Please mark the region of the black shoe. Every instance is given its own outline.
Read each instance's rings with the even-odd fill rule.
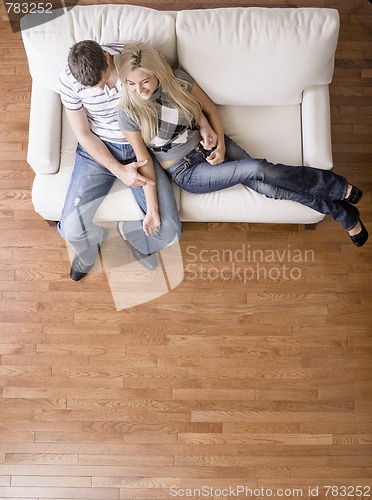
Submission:
[[[121,229],[120,221],[117,225],[117,231],[126,245],[127,245],[131,252],[135,260],[148,270],[152,271],[156,269],[158,265],[158,259],[156,253],[150,254],[144,254],[132,245],[129,241],[125,239],[125,236]]]
[[[352,235],[349,235],[352,241],[357,247],[361,247],[367,242],[368,238],[369,235],[367,230],[361,221],[359,219],[359,221],[361,225],[361,231],[355,235],[351,236]]]
[[[72,262],[70,273],[70,278],[74,280],[74,281],[78,281],[82,279],[86,274],[88,274],[94,265],[94,261],[92,264],[88,265],[83,264],[78,255],[75,255],[75,256]]]
[[[361,190],[354,186],[353,185],[349,196],[344,200],[354,205],[358,203],[362,197],[363,193]]]
[[[95,260],[92,264],[88,265],[83,264],[83,263],[78,255],[75,255],[71,265],[70,274],[70,278],[74,280],[74,281],[78,281],[82,279],[85,275],[89,273],[89,271],[93,268]],[[101,243],[97,247],[97,255],[100,248],[104,242],[107,238],[109,233],[109,228],[103,228],[103,238]]]

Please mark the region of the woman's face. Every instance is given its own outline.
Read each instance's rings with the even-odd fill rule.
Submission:
[[[147,73],[140,68],[136,68],[135,70],[129,72],[126,78],[126,82],[130,90],[137,93],[142,99],[147,100],[150,98],[158,86],[158,79],[153,75]]]

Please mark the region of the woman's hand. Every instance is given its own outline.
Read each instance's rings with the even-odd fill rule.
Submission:
[[[155,236],[160,230],[161,225],[160,216],[157,210],[152,210],[154,211],[149,211],[147,212],[143,221],[143,229],[144,231],[147,236]]]
[[[212,152],[206,159],[206,161],[212,165],[217,165],[223,162],[224,162],[225,154],[226,151],[225,144],[218,144],[216,148]]]
[[[201,136],[201,141],[200,141],[203,147],[207,150],[209,150],[216,146],[218,137],[216,133],[215,133],[207,120],[199,127],[199,131]]]
[[[122,131],[135,152],[136,158],[140,160],[135,163],[134,166],[139,167],[139,163],[144,164],[139,169],[140,179],[144,184],[142,188],[145,194],[147,211],[142,224],[146,236],[155,236],[160,230],[161,223],[158,208],[158,201],[155,180],[156,179],[153,161],[143,140],[140,131]],[[150,182],[144,182],[143,179],[148,180]]]

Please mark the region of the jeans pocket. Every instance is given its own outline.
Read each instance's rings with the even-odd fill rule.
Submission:
[[[179,179],[189,167],[190,167],[191,163],[190,159],[187,157],[183,157],[182,159],[182,163],[180,163],[172,176],[172,179],[176,184]]]

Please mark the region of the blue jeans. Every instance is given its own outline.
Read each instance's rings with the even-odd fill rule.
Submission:
[[[269,198],[294,201],[311,208],[323,214],[329,214],[334,219],[340,222],[346,230],[352,229],[359,220],[359,212],[357,208],[344,200],[347,190],[348,183],[345,178],[331,171],[302,166],[290,166],[282,164],[273,164],[264,159],[254,159],[227,136],[225,136],[226,149],[225,162],[218,165],[211,166],[205,159],[198,147],[172,165],[166,171],[173,181],[186,191],[199,194],[212,192],[227,188],[238,184],[242,184]]]
[[[111,172],[97,162],[78,144],[76,152],[75,164],[60,221],[57,226],[59,232],[64,239],[69,242],[84,264],[89,265],[95,261],[99,246],[104,238],[104,231],[102,227],[93,223],[93,219],[99,206],[111,188],[116,178]],[[143,230],[141,220],[124,222],[124,230],[126,239],[143,254],[150,254],[166,247],[179,239],[183,235],[177,207],[172,187],[169,179],[158,163],[154,161],[161,228],[157,235],[147,237]],[[119,144],[104,142],[112,154],[121,164],[127,164],[136,160],[133,150],[129,144]],[[140,210],[140,216],[146,215],[146,201],[143,189],[139,188],[131,188]]]

